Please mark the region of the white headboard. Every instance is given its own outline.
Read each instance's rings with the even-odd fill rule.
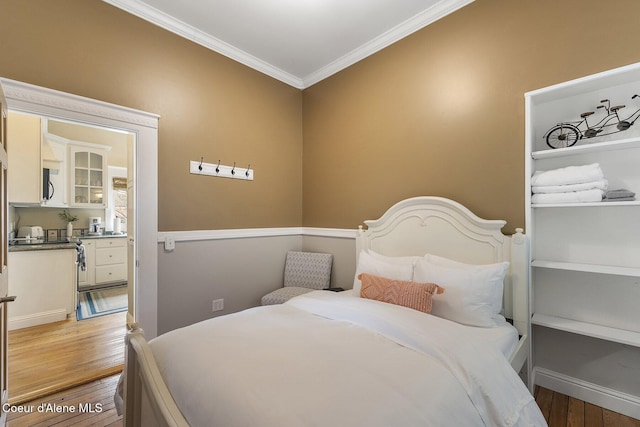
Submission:
[[[506,261],[510,261],[510,270],[505,280],[504,303],[504,316],[511,319],[521,335],[529,335],[530,322],[529,260],[529,241],[519,228],[513,236],[504,235],[501,231],[506,222],[502,220],[487,220],[480,218],[459,203],[443,197],[423,196],[406,199],[392,206],[379,219],[364,221],[368,228],[359,227],[356,238],[356,262],[361,250],[370,249],[388,256],[424,255],[429,253],[472,264],[484,264]]]

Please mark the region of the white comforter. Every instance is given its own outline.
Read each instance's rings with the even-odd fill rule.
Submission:
[[[354,297],[339,296],[332,292],[316,291],[293,299],[282,305],[256,308],[206,321],[162,335],[149,343],[170,391],[185,417],[192,426],[435,426],[542,426],[546,424],[533,398],[502,354],[474,337],[472,328],[402,307]]]

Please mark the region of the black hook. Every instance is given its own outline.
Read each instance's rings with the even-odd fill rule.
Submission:
[[[248,177],[249,177],[250,165],[251,164],[249,164],[245,173],[245,176]]]
[[[232,175],[235,175],[235,169],[236,163],[235,161],[232,169],[231,172]]]
[[[217,174],[218,173],[220,172],[219,165],[220,167],[220,161],[219,159],[218,164],[215,170]]]
[[[203,167],[202,165],[203,163],[203,158],[201,155],[201,160],[199,165],[198,167],[199,171],[202,171]]]

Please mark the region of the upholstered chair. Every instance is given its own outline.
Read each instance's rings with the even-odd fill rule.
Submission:
[[[330,284],[333,254],[293,251],[289,251],[286,256],[284,276],[284,287],[271,292],[262,297],[262,305],[267,305],[284,303],[291,298],[315,290],[319,290],[329,288]]]

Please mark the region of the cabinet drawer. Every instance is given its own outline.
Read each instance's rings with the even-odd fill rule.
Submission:
[[[123,264],[115,264],[117,265],[100,266],[96,267],[95,272],[95,280],[97,284],[104,283],[119,281],[124,281],[127,279],[126,274],[126,266]]]
[[[127,259],[127,254],[125,248],[104,248],[100,249],[96,249],[95,262],[96,266],[116,264],[122,264],[126,263]]]
[[[104,238],[100,239],[96,239],[96,248],[100,248],[121,247],[125,247],[126,245],[126,238]]]

